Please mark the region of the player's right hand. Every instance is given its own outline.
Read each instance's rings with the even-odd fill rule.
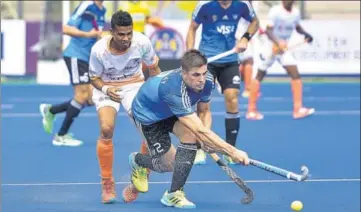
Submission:
[[[239,163],[241,163],[245,165],[249,165],[249,158],[247,153],[238,149],[236,149],[230,156],[234,162]]]
[[[119,94],[119,90],[121,90],[117,87],[109,87],[107,90],[107,94],[111,99],[112,100],[116,102],[120,103],[121,101]]]
[[[313,40],[313,38],[310,34],[306,33],[303,35],[305,36],[305,40],[307,43],[311,43]]]
[[[241,40],[237,42],[234,48],[236,52],[236,53],[240,53],[245,51],[247,48],[249,41],[245,38],[241,38]]]
[[[88,32],[88,37],[91,38],[100,38],[102,34],[102,31],[96,30],[97,29],[92,29],[92,30]]]

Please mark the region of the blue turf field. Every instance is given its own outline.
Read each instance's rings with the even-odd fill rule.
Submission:
[[[237,173],[246,180],[257,196],[251,205],[241,205],[240,200],[243,194],[209,157],[206,165],[194,167],[185,190],[188,197],[198,205],[194,211],[237,211],[260,212],[291,212],[289,205],[294,200],[301,200],[304,204],[303,212],[360,212],[360,84],[354,84],[304,84],[304,105],[316,107],[316,114],[312,117],[296,121],[291,118],[292,102],[289,84],[266,84],[262,86],[262,96],[259,107],[266,117],[263,121],[255,122],[242,119],[237,146],[247,151],[251,157],[291,170],[298,171],[301,165],[306,164],[310,169],[312,175],[309,181],[303,183],[289,182],[279,177],[253,167],[234,166]],[[129,152],[138,151],[140,144],[140,137],[122,110],[117,121],[114,143],[115,147],[114,173],[117,183],[118,203],[113,205],[104,205],[100,203],[100,180],[95,148],[97,138],[99,134],[98,122],[94,107],[85,109],[75,122],[71,130],[78,138],[84,140],[85,145],[76,148],[64,147],[52,147],[51,142],[52,136],[44,133],[38,108],[41,102],[56,103],[67,100],[72,94],[72,87],[54,86],[24,86],[4,85],[2,89],[2,105],[1,152],[2,208],[4,212],[81,212],[103,212],[119,211],[144,212],[175,211],[179,210],[164,207],[159,201],[163,193],[169,186],[170,174],[151,174],[150,192],[143,194],[132,204],[125,204],[121,201],[121,191],[129,181],[130,170],[127,163]],[[224,105],[222,96],[215,92],[212,105],[213,117],[213,129],[224,138]],[[54,129],[58,129],[64,116],[59,115]],[[242,99],[240,104],[241,112],[245,111],[246,100]]]

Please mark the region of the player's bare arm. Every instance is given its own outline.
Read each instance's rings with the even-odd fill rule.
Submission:
[[[158,62],[156,62],[156,64],[154,66],[148,67],[149,71],[149,75],[151,76],[155,76],[159,74],[160,72],[161,74],[161,70],[158,64]]]
[[[246,153],[235,148],[227,143],[216,134],[212,131],[203,125],[202,121],[199,118],[195,113],[186,116],[180,117],[179,116],[179,121],[183,124],[194,133],[198,140],[204,143],[208,147],[217,152],[228,155],[235,161],[237,162],[241,162],[247,165],[248,165],[248,157]]]
[[[270,39],[275,45],[276,48],[277,46],[277,50],[279,53],[283,53],[287,48],[287,44],[284,41],[280,40],[277,39],[273,32],[274,27],[269,25],[266,28],[265,34],[267,35],[268,39]]]
[[[203,102],[199,102],[197,106],[197,111],[199,119],[201,120],[203,124],[207,129],[211,129],[212,119],[210,107],[210,102],[205,103]]]
[[[249,41],[256,32],[258,31],[260,23],[259,24],[259,20],[257,16],[255,16],[252,21],[248,27],[246,32],[239,41],[236,46],[236,52],[242,52],[246,50],[247,46]]]
[[[204,126],[208,129],[211,129],[212,121],[212,117],[210,108],[210,104],[209,102],[207,103],[201,102],[197,104],[197,112],[198,116],[202,122]]]
[[[259,29],[259,27],[260,23],[258,18],[259,17],[255,16],[250,24],[247,29],[247,32],[245,32],[251,34],[249,35],[254,35]]]
[[[88,32],[80,30],[73,26],[65,25],[63,25],[63,32],[66,36],[67,35],[74,37],[94,38],[102,36],[101,35],[101,31],[98,31],[94,29]]]
[[[197,30],[199,26],[199,24],[197,24],[193,19],[190,24],[186,38],[186,46],[187,50],[192,49],[194,48],[196,33]]]
[[[146,24],[149,24],[156,28],[159,28],[164,27],[164,24],[162,20],[158,17],[152,16],[154,17],[150,16],[146,16],[145,21]]]
[[[308,43],[309,41],[309,43],[313,41],[313,37],[308,33],[305,31],[303,27],[299,24],[297,24],[296,27],[296,31],[300,34],[304,35],[305,37],[305,41],[306,39]]]
[[[282,53],[282,49],[283,50],[287,48],[286,43],[285,44],[282,40],[278,40],[274,34],[273,31],[274,27],[269,25],[266,28],[265,34],[267,35],[268,39],[270,39],[280,50]]]

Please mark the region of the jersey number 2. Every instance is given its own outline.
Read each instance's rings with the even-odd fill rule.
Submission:
[[[160,143],[154,143],[153,145],[156,151],[159,153],[163,152],[164,150],[161,145]]]

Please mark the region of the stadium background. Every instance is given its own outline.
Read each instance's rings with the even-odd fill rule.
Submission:
[[[356,212],[360,210],[360,1],[296,1],[302,12],[304,28],[314,36],[315,43],[298,48],[294,51],[304,82],[304,104],[317,109],[315,115],[306,119],[292,120],[292,96],[288,78],[280,67],[275,65],[262,85],[262,96],[259,102],[259,108],[265,115],[265,120],[254,122],[242,118],[237,147],[242,148],[255,158],[294,171],[304,164],[310,168],[311,178],[305,183],[292,183],[277,176],[252,167],[236,166],[232,167],[249,185],[256,193],[255,201],[250,205],[242,205],[239,201],[243,194],[209,157],[206,165],[193,168],[186,189],[188,197],[198,205],[196,211],[208,211],[290,212],[290,203],[294,200],[301,200],[304,204],[304,212]],[[74,1],[1,1],[1,188],[1,209],[5,212],[58,212],[89,211],[106,212],[115,211],[152,212],[171,211],[158,201],[169,185],[171,174],[151,174],[149,193],[140,196],[135,204],[124,204],[104,205],[100,203],[100,181],[95,148],[99,130],[97,115],[94,107],[85,108],[74,123],[70,131],[85,143],[79,148],[55,147],[51,144],[52,136],[42,130],[39,103],[53,104],[69,100],[73,92],[61,54],[64,45],[60,29],[62,23],[78,3]],[[128,163],[128,153],[139,150],[140,136],[122,110],[118,115],[114,138],[115,153],[114,170],[118,199],[121,200],[121,191],[129,183],[130,169]],[[159,13],[168,28],[175,28],[169,31],[170,35],[179,34],[183,40],[189,23],[190,10],[196,2],[171,1],[167,3]],[[212,97],[212,129],[224,138],[224,97],[215,91]],[[165,70],[179,66],[177,56],[182,49],[182,43],[169,41],[159,46],[163,39],[154,39],[158,42],[159,52],[166,52],[160,46],[169,46],[172,54],[164,54],[160,62],[161,69]],[[259,1],[255,8],[262,24],[266,23],[268,8],[276,1]],[[122,2],[106,1],[108,22],[111,14]],[[242,117],[247,107],[247,100],[241,97],[239,106]],[[149,1],[150,8],[155,15],[158,1]],[[53,129],[58,129],[65,115],[60,114]],[[150,35],[155,30],[148,26],[146,34]],[[293,42],[301,38],[294,35]]]
[[[68,20],[70,12],[78,5],[80,1],[1,1],[1,65],[2,69],[1,74],[3,82],[24,79],[41,84],[69,84],[68,75],[61,57],[61,51],[70,37],[61,35],[61,23]],[[301,9],[302,23],[306,29],[316,38],[312,45],[305,45],[296,49],[294,53],[299,62],[300,71],[303,75],[324,76],[336,75],[341,76],[360,75],[359,65],[360,61],[360,28],[359,24],[360,12],[360,3],[356,1],[297,1],[296,5]],[[144,1],[148,6],[152,15],[158,15],[170,29],[162,34],[171,35],[170,39],[166,40],[159,36],[159,31],[155,32],[153,27],[147,26],[146,33],[152,40],[161,58],[161,68],[164,70],[177,67],[179,64],[177,60],[184,50],[184,41],[192,11],[198,1],[167,1],[160,3],[160,1]],[[254,7],[261,20],[261,25],[265,24],[269,7],[277,3],[277,1],[254,1]],[[107,8],[106,20],[108,23],[115,8],[122,8],[122,1],[104,1]],[[276,63],[269,73],[284,76],[284,71]],[[297,42],[301,38],[295,34],[293,41]],[[255,49],[255,60],[257,60],[259,47]],[[164,44],[173,42],[173,45],[156,45],[163,42]],[[168,46],[167,50],[161,49]]]

